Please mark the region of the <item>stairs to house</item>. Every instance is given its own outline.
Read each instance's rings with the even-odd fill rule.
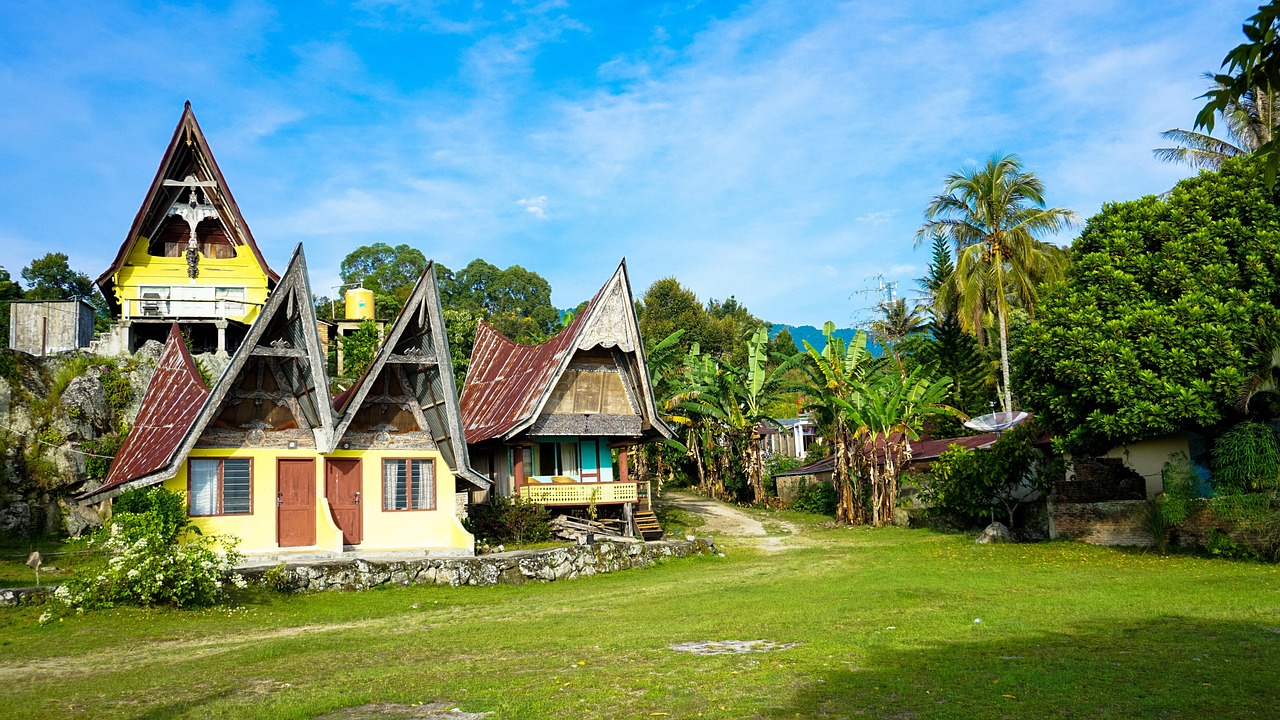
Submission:
[[[659,540],[663,538],[664,534],[655,514],[650,511],[637,511],[634,516],[634,521],[637,531],[645,541],[655,540]]]

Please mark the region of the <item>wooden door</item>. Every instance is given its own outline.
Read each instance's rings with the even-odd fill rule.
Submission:
[[[314,545],[316,536],[315,511],[316,496],[315,459],[282,459],[277,461],[277,508],[278,545],[282,547],[305,546]]]
[[[362,478],[361,460],[352,458],[326,458],[326,496],[334,516],[334,521],[344,534],[344,545],[358,545],[362,540],[362,500],[361,496]]]

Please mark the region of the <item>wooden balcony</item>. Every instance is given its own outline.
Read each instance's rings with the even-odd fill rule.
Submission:
[[[579,505],[621,503],[635,503],[639,495],[637,483],[631,482],[606,482],[604,483],[536,483],[523,486],[519,490],[521,498],[543,505]]]

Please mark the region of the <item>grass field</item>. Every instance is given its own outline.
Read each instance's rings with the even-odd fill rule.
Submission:
[[[237,608],[189,612],[130,610],[96,612],[39,626],[40,607],[0,611],[0,717],[282,718],[356,717],[343,709],[376,703],[446,702],[469,712],[491,711],[494,718],[816,718],[1274,718],[1280,709],[1280,574],[1270,565],[1137,553],[1065,543],[976,547],[970,539],[920,530],[821,528],[797,515],[787,517],[804,525],[793,550],[767,555],[731,539],[720,541],[727,557],[680,559],[652,569],[550,584],[485,588],[413,588],[289,597],[259,591],[239,597]],[[676,642],[763,639],[798,646],[754,654],[702,656],[670,650]]]

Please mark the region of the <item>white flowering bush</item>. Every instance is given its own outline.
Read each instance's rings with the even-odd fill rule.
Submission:
[[[227,536],[204,536],[188,519],[183,494],[157,487],[123,494],[115,502],[116,511],[110,523],[91,541],[96,550],[95,561],[83,567],[66,583],[55,590],[53,598],[71,608],[86,609],[123,605],[188,607],[214,605],[226,599],[225,583],[245,587],[245,580],[231,570],[241,557],[235,550],[237,539]]]

